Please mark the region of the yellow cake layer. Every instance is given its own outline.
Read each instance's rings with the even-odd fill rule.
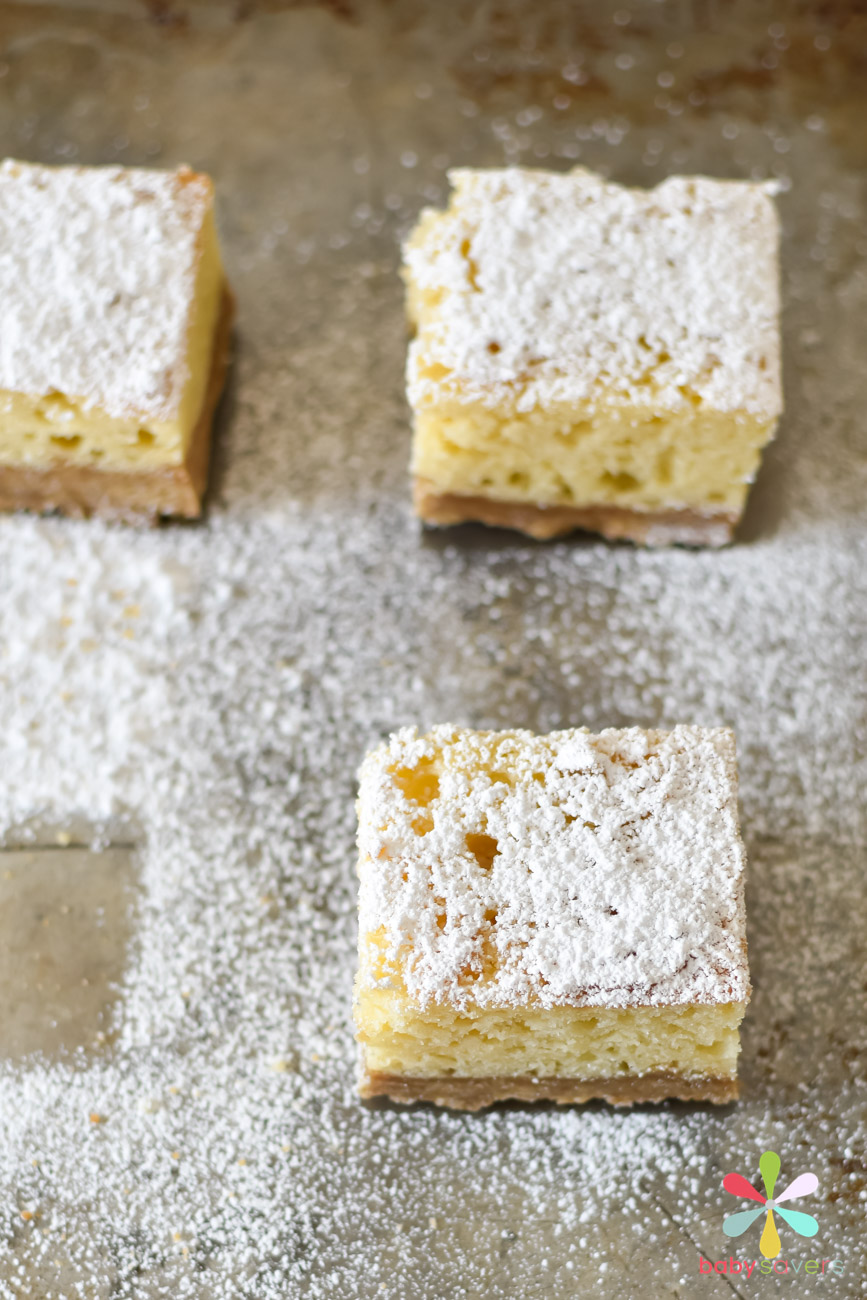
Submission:
[[[589,1079],[671,1070],[685,1077],[736,1078],[740,1024],[746,1010],[744,1003],[621,1008],[590,1007],[463,1009],[436,1004],[421,1010],[397,990],[359,988],[356,1001],[356,1022],[368,1072],[425,1077],[452,1075],[460,1077],[565,1077]]]
[[[211,357],[224,283],[224,275],[212,208],[205,215],[199,235],[194,289],[185,346],[186,381],[173,419],[159,419],[144,417],[118,418],[70,393],[25,394],[0,388],[0,462],[37,468],[59,463],[116,470],[145,470],[182,464],[203,403],[211,367]]]
[[[417,411],[411,472],[441,494],[479,495],[510,502],[579,506],[605,504],[652,509],[674,507],[740,513],[760,462],[762,448],[772,435],[775,421],[761,420],[747,414],[702,410],[686,399],[682,409],[665,413],[665,418],[625,405],[596,406],[587,410],[570,406],[525,412],[457,402]]]

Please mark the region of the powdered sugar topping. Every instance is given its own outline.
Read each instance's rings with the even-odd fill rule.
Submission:
[[[36,396],[56,392],[87,407],[99,407],[112,417],[172,418],[186,383],[185,342],[193,298],[198,234],[213,198],[210,180],[182,168],[172,172],[120,168],[45,167],[6,160],[0,166],[0,389]]]
[[[371,29],[301,7],[246,22],[223,38],[210,22],[176,34],[95,10],[86,41],[84,8],[27,7],[30,35],[4,50],[0,86],[10,147],[48,153],[59,133],[89,159],[111,156],[118,127],[130,133],[129,158],[190,156],[218,178],[231,280],[246,311],[209,513],[200,525],[141,532],[89,522],[0,517],[1,625],[8,652],[0,662],[0,824],[8,845],[40,814],[39,846],[59,831],[136,840],[137,914],[105,1047],[76,1060],[4,1060],[0,1069],[0,1296],[141,1300],[313,1300],[457,1297],[696,1295],[699,1251],[726,1259],[724,1170],[756,1180],[761,1151],[779,1151],[785,1178],[810,1167],[821,1178],[820,1235],[812,1246],[779,1228],[786,1255],[835,1254],[845,1269],[836,1293],[849,1295],[862,1278],[867,1069],[863,974],[867,759],[865,456],[867,264],[859,247],[867,221],[856,104],[844,75],[819,132],[804,117],[805,87],[819,60],[830,83],[844,65],[814,51],[815,14],[786,17],[787,53],[769,35],[765,10],[728,12],[733,76],[714,103],[654,122],[657,72],[706,76],[708,42],[684,38],[685,56],[669,65],[664,48],[690,25],[663,5],[640,42],[605,16],[598,51],[583,41],[591,93],[510,134],[511,154],[492,135],[493,116],[531,103],[556,66],[506,36],[485,65],[472,58],[501,12],[477,10],[472,42],[445,5],[410,23],[400,6]],[[485,728],[727,723],[735,728],[749,866],[750,956],[756,986],[743,1029],[738,1106],[507,1107],[472,1115],[359,1104],[349,997],[355,963],[354,774],[363,753],[407,720]],[[548,546],[479,530],[421,536],[407,503],[401,307],[393,245],[440,174],[429,153],[471,162],[546,154],[553,167],[578,125],[589,163],[655,179],[673,169],[787,175],[785,285],[790,416],[762,471],[740,543],[721,552],[651,551],[578,538]],[[629,130],[619,146],[589,135],[600,104],[594,85],[627,47],[651,91],[611,103]],[[455,89],[456,49],[497,91],[471,120]],[[760,74],[774,117],[759,111],[740,74],[771,49],[779,68]],[[791,1282],[799,1300],[827,1295],[832,1279],[803,1273]],[[36,130],[25,147],[12,133],[11,95],[33,96],[15,120]],[[732,1248],[756,1258],[761,1225]],[[428,79],[431,99],[412,95],[412,72]],[[641,153],[654,134],[664,148],[647,167]],[[94,824],[113,811],[124,820],[119,832]],[[361,202],[373,208],[366,224],[348,224]],[[840,60],[850,44],[825,22]],[[523,29],[551,43],[551,23]]]
[[[425,300],[408,362],[409,395],[414,407],[450,400],[512,405],[521,412],[560,403],[623,403],[672,410],[692,402],[772,420],[781,412],[777,219],[771,197],[774,185],[674,176],[650,190],[627,189],[580,167],[567,175],[509,168],[500,170],[459,169],[448,173],[456,191],[445,214],[426,213],[404,252],[410,287]]]
[[[744,853],[738,829],[734,736],[727,729],[680,726],[669,732],[630,728],[591,735],[585,727],[538,737],[525,731],[480,734],[440,725],[424,736],[407,727],[367,757],[360,774],[360,934],[379,933],[388,963],[398,965],[409,995],[422,1004],[626,1006],[744,1001],[749,995],[743,908]],[[388,967],[365,969],[372,984],[389,982]]]

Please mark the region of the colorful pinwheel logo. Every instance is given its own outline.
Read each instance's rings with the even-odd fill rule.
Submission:
[[[817,1220],[809,1214],[782,1208],[780,1203],[813,1193],[819,1184],[815,1174],[807,1173],[797,1176],[775,1199],[774,1190],[781,1163],[779,1156],[774,1151],[765,1151],[761,1157],[759,1165],[764,1184],[766,1195],[762,1194],[739,1173],[728,1173],[723,1181],[723,1188],[734,1196],[759,1202],[759,1206],[727,1216],[722,1228],[728,1237],[740,1237],[765,1212],[766,1218],[760,1242],[760,1253],[767,1259],[776,1259],[782,1248],[774,1217],[775,1211],[800,1236],[810,1238],[816,1235],[819,1226]]]

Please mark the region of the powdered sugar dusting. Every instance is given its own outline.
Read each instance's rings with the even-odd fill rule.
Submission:
[[[69,832],[89,843],[115,831],[135,842],[136,904],[124,974],[102,1048],[66,1058],[0,1061],[0,1295],[3,1300],[568,1300],[729,1294],[729,1278],[699,1278],[698,1258],[758,1257],[759,1228],[733,1244],[722,1234],[724,1172],[736,1169],[757,1183],[760,1152],[780,1152],[783,1178],[814,1169],[821,1189],[801,1206],[821,1223],[813,1243],[779,1229],[789,1258],[836,1257],[845,1275],[780,1278],[802,1300],[863,1290],[867,1053],[863,981],[867,760],[865,449],[867,290],[863,172],[840,154],[845,96],[863,92],[863,77],[827,100],[827,132],[802,119],[816,84],[795,95],[785,60],[835,76],[814,47],[817,17],[784,15],[789,52],[772,45],[767,11],[739,0],[722,14],[732,34],[729,111],[689,107],[684,92],[709,47],[686,36],[690,16],[645,10],[649,40],[606,19],[599,50],[584,47],[590,87],[631,40],[639,91],[598,111],[579,93],[567,111],[544,102],[554,67],[579,75],[571,16],[559,64],[533,6],[519,6],[530,46],[505,45],[498,13],[477,8],[472,33],[445,6],[380,8],[376,22],[344,22],[311,5],[249,19],[222,38],[217,17],[171,32],[107,11],[18,5],[31,36],[3,48],[0,123],[12,153],[25,147],[13,131],[37,119],[29,150],[72,142],[82,157],[113,156],[115,132],[128,132],[128,157],[193,158],[217,179],[229,272],[240,301],[237,360],[217,434],[212,496],[203,522],[145,533],[71,521],[0,517],[0,830],[8,843]],[[473,728],[670,727],[678,720],[734,728],[738,742],[753,997],[741,1029],[740,1102],[722,1109],[676,1103],[631,1111],[511,1106],[476,1115],[366,1107],[358,1101],[350,992],[356,960],[355,775],[364,753],[409,721],[426,728],[445,718]],[[569,140],[591,164],[623,179],[678,170],[792,176],[783,200],[787,418],[761,469],[737,544],[719,553],[652,552],[577,538],[547,546],[479,529],[424,537],[412,517],[405,480],[410,438],[402,375],[405,335],[397,246],[423,202],[442,202],[442,158],[482,165],[508,156],[563,167]],[[459,58],[494,88],[472,118],[452,76]],[[645,116],[675,39],[673,115]],[[765,48],[780,62],[759,75],[773,120],[743,80]],[[864,158],[862,118],[848,128],[853,158]],[[533,103],[544,115],[525,127],[508,120]],[[103,71],[113,92],[94,100],[93,82]],[[32,93],[32,120],[12,98]]]
[[[186,380],[185,343],[193,295],[198,235],[213,198],[209,180],[184,169],[168,172],[120,168],[47,167],[6,160],[0,166],[0,388],[37,397],[56,392],[119,418],[169,419],[175,414]]]
[[[455,188],[449,209],[434,221],[430,212],[404,250],[411,285],[431,296],[435,305],[422,311],[418,336],[410,347],[407,370],[410,399],[414,408],[444,400],[513,405],[521,412],[558,403],[627,403],[674,410],[696,399],[720,411],[741,411],[772,421],[781,411],[777,228],[772,185],[672,176],[652,190],[626,189],[580,167],[566,175],[510,168],[481,171],[458,169],[449,173]]]
[[[580,728],[539,737],[527,732],[475,733],[440,725],[425,736],[406,728],[368,757],[362,769],[359,805],[360,927],[363,936],[384,927],[383,951],[400,969],[411,998],[424,1004],[625,1006],[744,1001],[748,995],[743,897],[744,854],[738,830],[734,738],[727,730],[677,726],[672,732],[608,729],[595,736]],[[436,795],[423,787],[427,771],[436,772]],[[370,985],[387,984],[390,976],[369,971]]]

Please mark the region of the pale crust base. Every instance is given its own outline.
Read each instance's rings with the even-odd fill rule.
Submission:
[[[416,477],[413,482],[414,511],[425,523],[437,526],[449,526],[466,522],[480,522],[486,525],[516,529],[540,540],[547,540],[580,529],[599,533],[610,540],[625,539],[648,546],[680,545],[720,547],[730,541],[740,515],[730,512],[705,513],[687,508],[654,511],[604,504],[584,506],[543,505],[499,500],[487,497],[438,492],[428,480]]]
[[[234,297],[224,284],[219,319],[215,330],[210,374],[203,405],[183,464],[136,471],[103,469],[59,461],[46,468],[0,464],[0,511],[27,510],[43,513],[56,512],[77,517],[97,516],[132,523],[156,524],[161,516],[196,518],[201,515],[201,504],[207,482],[213,416],[223,387],[230,354],[231,329],[234,316]]]
[[[739,1091],[737,1079],[714,1077],[688,1078],[671,1071],[660,1071],[638,1076],[625,1076],[586,1080],[570,1078],[478,1078],[397,1076],[363,1070],[359,1088],[361,1096],[367,1099],[384,1096],[398,1103],[428,1102],[455,1110],[475,1111],[502,1101],[515,1100],[530,1102],[552,1101],[562,1105],[602,1100],[619,1107],[666,1100],[697,1101],[725,1104],[737,1099]]]

